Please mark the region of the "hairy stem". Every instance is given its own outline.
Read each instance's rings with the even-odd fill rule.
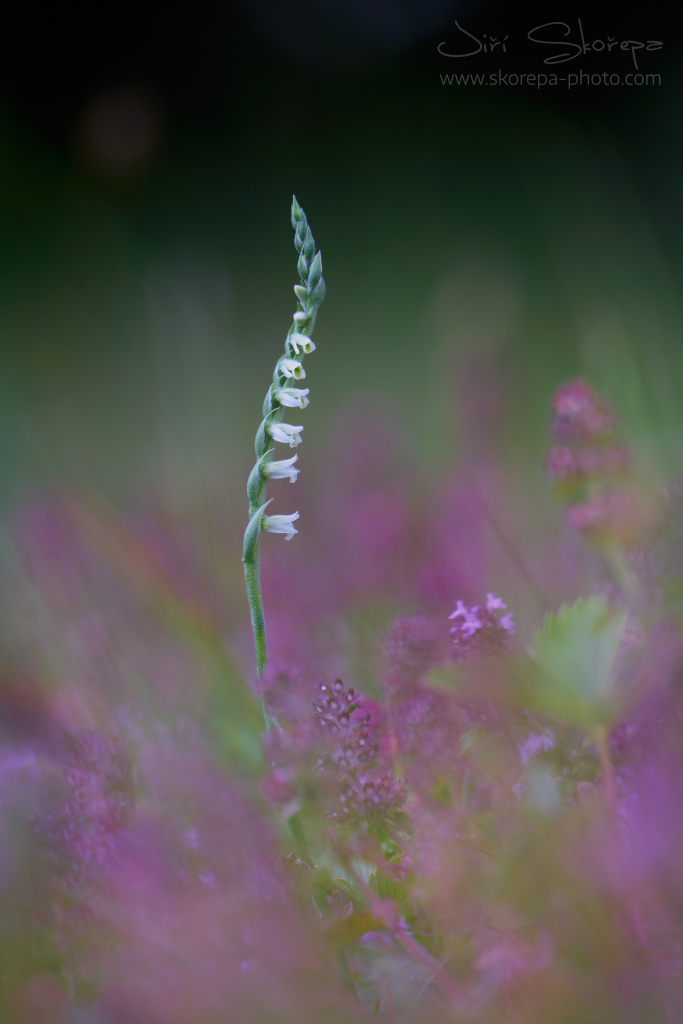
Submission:
[[[259,555],[258,546],[254,558],[244,562],[245,580],[247,593],[250,609],[256,656],[257,672],[260,678],[265,668],[267,660],[265,626],[260,580]]]
[[[261,678],[266,667],[267,657],[264,616],[260,581],[259,548],[257,544],[254,556],[247,560],[243,559],[246,588],[250,610],[255,649],[258,676]],[[267,709],[265,697],[262,693],[261,702],[267,732],[270,732],[277,728],[277,724]]]

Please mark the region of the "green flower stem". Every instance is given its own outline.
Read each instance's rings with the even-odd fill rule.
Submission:
[[[265,627],[260,580],[259,552],[257,547],[254,559],[244,562],[245,581],[251,616],[252,628],[254,638],[257,667],[257,672],[260,678],[266,666],[267,658]],[[267,732],[270,732],[277,728],[277,723],[268,712],[264,695],[261,695],[261,703]]]
[[[289,475],[281,464],[271,466],[274,441],[289,441],[291,448],[300,442],[299,432],[303,428],[283,423],[285,409],[283,404],[304,408],[307,403],[307,390],[296,390],[291,386],[306,376],[301,366],[304,356],[316,348],[310,339],[319,307],[325,297],[325,284],[322,274],[321,254],[315,250],[315,243],[304,213],[294,196],[291,211],[291,222],[295,232],[294,244],[299,256],[297,267],[301,283],[295,286],[297,308],[285,341],[284,352],[277,362],[272,382],[263,403],[263,419],[256,434],[255,449],[257,461],[248,479],[249,521],[244,537],[243,558],[246,588],[250,609],[258,676],[262,678],[267,662],[265,627],[259,568],[260,535],[263,530],[285,533],[290,537],[296,532],[291,521],[299,515],[265,517],[264,512],[267,505],[266,494],[269,475]],[[262,697],[266,728],[271,729],[277,725],[268,713]],[[292,470],[292,481],[298,471]]]
[[[255,557],[251,560],[244,562],[245,582],[250,609],[256,656],[257,670],[259,677],[263,674],[267,660],[264,613],[263,612],[260,578],[259,552],[257,547]]]

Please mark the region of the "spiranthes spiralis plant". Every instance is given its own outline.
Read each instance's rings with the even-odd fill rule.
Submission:
[[[315,242],[304,213],[294,196],[291,208],[291,221],[295,232],[294,243],[299,256],[298,267],[300,282],[294,288],[297,300],[297,309],[285,340],[284,352],[277,361],[272,380],[263,404],[263,419],[256,434],[255,449],[257,460],[248,479],[249,521],[244,537],[243,558],[246,587],[250,608],[258,675],[262,676],[267,660],[265,625],[259,571],[260,540],[262,531],[285,534],[288,541],[298,532],[293,524],[300,513],[267,516],[264,511],[272,499],[266,500],[268,480],[288,478],[293,483],[299,471],[294,465],[298,455],[282,460],[273,460],[274,442],[287,443],[291,448],[300,444],[302,427],[283,422],[286,408],[303,409],[308,405],[309,389],[293,387],[294,383],[304,379],[306,375],[302,365],[304,356],[314,351],[315,346],[311,338],[317,313],[325,295],[326,288],[322,273],[321,253],[315,251]],[[264,705],[264,714],[267,726],[271,724]]]

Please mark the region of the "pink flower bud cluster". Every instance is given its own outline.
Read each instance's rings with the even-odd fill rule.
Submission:
[[[356,695],[353,687],[345,688],[341,680],[337,678],[331,687],[322,681],[318,687],[314,707],[322,728],[339,740],[333,755],[319,760],[319,770],[336,773],[338,785],[334,806],[329,808],[332,818],[339,822],[352,822],[356,824],[362,820],[377,822],[400,809],[406,798],[406,785],[394,776],[391,770],[379,772],[372,769],[379,769],[380,744],[376,729],[372,722],[372,714],[365,710],[362,696]]]
[[[581,379],[563,385],[554,396],[552,411],[551,434],[561,443],[552,448],[546,457],[546,473],[551,483],[570,504],[567,513],[567,521],[571,527],[592,537],[612,532],[627,536],[635,512],[631,498],[625,491],[614,487],[614,479],[623,478],[630,470],[631,454],[627,444],[615,439],[617,419],[609,404]]]
[[[551,434],[560,441],[581,444],[600,442],[613,433],[616,427],[616,417],[610,406],[585,382],[579,379],[563,385],[557,392],[553,400]]]
[[[393,775],[391,769],[375,778],[363,778],[356,784],[347,776],[344,781],[339,798],[342,805],[342,812],[336,817],[347,820],[366,819],[372,821],[379,821],[402,807],[407,796],[405,784]]]
[[[332,761],[339,769],[350,771],[371,764],[380,752],[375,729],[370,726],[371,714],[362,712],[362,696],[357,696],[353,687],[345,688],[341,680],[337,678],[331,687],[322,681],[319,685],[314,703],[314,708],[322,727],[338,740],[338,745],[332,757]]]
[[[581,478],[594,478],[622,473],[629,469],[630,455],[628,448],[623,444],[616,444],[599,451],[591,449],[580,450],[564,446],[555,446],[549,453],[546,460],[546,471],[551,483],[570,482],[580,483]]]
[[[613,441],[617,426],[616,416],[608,404],[585,381],[577,380],[562,386],[555,395],[552,409],[551,434],[560,443],[551,449],[546,460],[546,471],[551,482],[572,490],[591,480],[624,472],[629,469],[630,455],[628,447],[623,443]]]

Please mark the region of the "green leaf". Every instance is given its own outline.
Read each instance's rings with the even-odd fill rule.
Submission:
[[[414,835],[416,830],[414,823],[408,814],[404,811],[400,810],[396,810],[391,812],[387,819],[392,824],[403,832],[408,836]]]
[[[406,898],[407,892],[407,888],[405,884],[388,877],[381,872],[377,872],[370,875],[368,880],[371,887],[381,898],[386,899],[388,898],[400,903]]]
[[[369,903],[367,898],[356,885],[344,879],[336,877],[332,879],[327,891],[332,893],[336,890],[342,893],[345,898],[351,902],[354,909],[359,912],[364,910],[368,907]]]
[[[337,918],[325,931],[325,937],[333,951],[341,950],[350,944],[369,932],[379,930],[386,930],[386,922],[375,916],[371,910],[366,910],[360,913],[353,912],[348,918]]]
[[[269,499],[258,508],[251,517],[244,535],[243,552],[243,562],[254,562],[261,532],[261,523],[265,509],[273,499]]]
[[[616,715],[615,662],[627,616],[626,610],[614,612],[603,598],[596,597],[588,600],[580,600],[570,606],[564,606],[557,615],[548,615],[543,628],[536,634],[530,652],[536,671],[532,673],[529,697],[533,709],[587,728],[610,723]]]

